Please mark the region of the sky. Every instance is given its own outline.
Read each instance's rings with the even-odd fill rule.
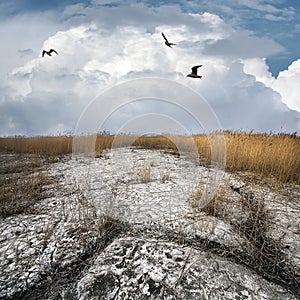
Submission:
[[[196,133],[211,130],[204,114],[199,113],[205,101],[210,107],[209,116],[217,117],[218,125],[216,129],[267,132],[300,133],[300,0],[196,0],[159,1],[145,0],[69,0],[65,1],[1,0],[0,5],[0,136],[75,134],[81,121],[105,115],[106,102],[110,101],[113,112],[108,112],[104,122],[98,124],[97,130],[115,133],[125,131],[141,133]],[[203,65],[197,70],[202,79],[185,77],[194,65]],[[170,48],[165,45],[161,32],[176,45]],[[59,54],[41,56],[42,50],[55,49]],[[90,113],[93,102],[100,102],[95,107],[102,111]],[[184,101],[179,106],[171,98],[176,96]],[[195,92],[199,97],[188,97],[188,90]],[[146,101],[133,99],[137,94]],[[125,98],[129,99],[125,105],[120,105]],[[140,89],[141,93],[136,93],[133,89]],[[152,84],[148,84],[151,78],[155,79]],[[89,132],[95,128],[86,128]]]

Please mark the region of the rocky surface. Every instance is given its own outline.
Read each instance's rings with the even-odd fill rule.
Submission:
[[[250,270],[242,266],[200,250],[170,242],[126,237],[116,240],[100,254],[76,286],[76,291],[80,299],[210,299],[261,299],[265,298],[274,299],[289,299],[293,298],[285,289],[260,278]]]
[[[206,299],[298,299],[300,286],[300,188],[292,185],[284,192],[242,180],[241,176],[224,173],[218,174],[194,161],[153,150],[123,148],[91,161],[79,157],[51,164],[46,175],[57,178],[55,182],[44,187],[49,193],[22,213],[4,217],[0,221],[0,299]],[[212,191],[211,186],[219,188],[207,206],[203,205]]]

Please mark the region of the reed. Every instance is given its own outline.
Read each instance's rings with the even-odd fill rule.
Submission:
[[[232,172],[253,172],[265,177],[272,177],[284,183],[289,182],[300,183],[300,137],[293,134],[282,134],[242,132],[225,131],[223,133],[226,143],[226,170]],[[211,162],[211,148],[209,136],[204,134],[189,136],[170,135],[148,136],[121,135],[115,136],[106,133],[97,135],[95,145],[95,155],[100,156],[103,150],[113,147],[135,146],[144,148],[161,149],[178,155],[182,151],[190,152],[191,148],[191,138],[196,146],[201,160],[205,165],[209,166]],[[49,136],[47,137],[14,137],[0,138],[0,152],[28,153],[52,155],[63,155],[72,153],[73,136]],[[88,141],[90,136],[83,136],[82,139]]]
[[[288,134],[264,134],[242,133],[226,133],[227,157],[226,169],[231,172],[238,171],[247,171],[257,173],[263,176],[270,176],[275,178],[282,182],[291,182],[300,183],[300,137]]]

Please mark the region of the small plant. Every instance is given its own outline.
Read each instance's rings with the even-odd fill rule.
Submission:
[[[137,175],[139,179],[139,181],[143,183],[147,183],[150,182],[151,178],[151,162],[149,161],[145,161],[143,165],[137,170]]]
[[[211,215],[217,217],[224,217],[224,213],[226,204],[228,200],[224,197],[223,198],[222,194],[217,193],[206,206],[202,208],[202,212],[203,210],[206,214]]]
[[[164,173],[166,174],[162,174],[161,177],[161,183],[165,183],[171,180],[171,178],[170,173]]]
[[[188,200],[189,203],[193,209],[198,210],[200,207],[200,203],[202,196],[202,190],[199,188],[197,188],[196,191],[193,192],[190,196]]]
[[[198,187],[195,192],[193,192],[188,201],[190,201],[189,202],[193,209],[202,211],[209,215],[217,217],[225,217],[225,213],[226,207],[229,201],[225,195],[225,191],[224,189],[218,190],[216,194],[210,199],[210,191],[204,188]]]

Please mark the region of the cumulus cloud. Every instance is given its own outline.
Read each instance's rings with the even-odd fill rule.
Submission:
[[[268,87],[272,88],[274,91],[278,92],[281,96],[282,101],[290,108],[299,112],[300,112],[300,87],[299,83],[300,73],[300,59],[295,61],[289,66],[287,70],[282,71],[279,73],[277,78],[273,77],[271,73],[268,70],[265,59],[256,58],[244,61],[244,69],[246,73],[251,74],[255,76],[257,81],[264,83]]]
[[[252,36],[246,32],[235,32],[226,39],[222,39],[208,45],[205,49],[204,53],[218,56],[222,56],[232,58],[238,58],[261,57],[267,55],[273,55],[282,52],[284,48],[272,40],[268,39],[262,39]],[[255,45],[255,47],[252,46]],[[251,51],[248,50],[251,49]]]
[[[0,61],[0,80],[2,81],[13,68],[24,65],[27,61],[40,55],[41,46],[46,39],[57,32],[60,28],[64,28],[64,26],[58,24],[56,15],[52,12],[43,12],[35,14],[30,13],[19,15],[9,17],[11,18],[0,19],[1,52]]]
[[[86,106],[95,96],[118,83],[136,78],[151,77],[166,78],[183,84],[201,94],[205,98],[217,115],[224,129],[234,129],[266,131],[294,131],[299,129],[299,113],[290,110],[281,100],[281,95],[272,88],[259,82],[255,77],[254,71],[249,75],[244,72],[245,62],[264,56],[280,52],[284,49],[272,40],[257,37],[245,30],[233,28],[218,16],[210,13],[196,14],[182,12],[178,6],[170,5],[153,8],[140,4],[124,6],[101,6],[111,1],[96,1],[90,6],[74,5],[65,9],[66,18],[60,30],[44,39],[42,49],[55,48],[60,55],[40,57],[40,53],[20,66],[11,67],[1,88],[0,108],[3,113],[0,118],[1,134],[49,134],[58,131],[73,130],[80,115]],[[130,120],[146,113],[156,114],[166,113],[172,109],[155,101],[142,105],[131,105],[115,113],[108,122],[110,129],[117,130],[115,124],[124,124]],[[197,129],[188,117],[175,109],[171,117],[179,119],[186,128]],[[198,72],[204,77],[200,80],[185,78],[194,64],[203,64]],[[254,68],[266,80],[275,81],[262,65]],[[162,30],[177,46],[171,49],[165,46],[161,34]],[[197,105],[190,99],[186,99],[186,109],[192,111]],[[249,46],[255,44],[255,51]],[[19,51],[26,47],[17,47]],[[294,67],[289,72],[296,72]],[[282,73],[282,78],[288,77]]]
[[[0,119],[1,135],[17,135],[40,134],[54,134],[73,131],[74,127],[74,120],[73,115],[81,115],[76,111],[76,107],[68,105],[74,100],[74,95],[64,95],[64,101],[61,101],[61,95],[54,93],[46,93],[34,92],[27,96],[26,99],[22,98],[12,100],[8,99],[0,102],[1,115]]]

